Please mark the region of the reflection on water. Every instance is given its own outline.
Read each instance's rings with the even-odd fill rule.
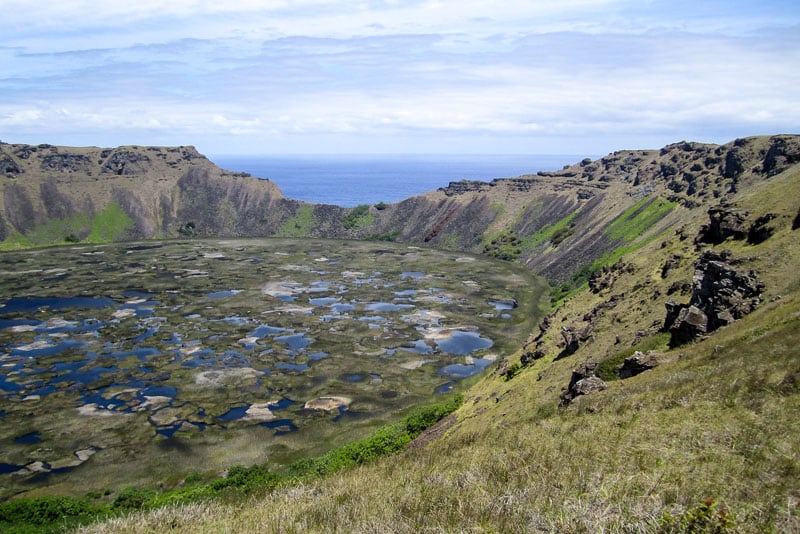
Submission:
[[[14,297],[0,305],[0,313],[5,314],[36,311],[41,308],[48,308],[52,310],[61,310],[69,308],[100,308],[114,306],[115,302],[112,299],[104,297]]]
[[[35,431],[24,435],[14,438],[14,443],[23,444],[35,444],[41,442],[41,432]]]
[[[274,337],[275,341],[286,343],[291,349],[295,350],[299,350],[303,349],[313,342],[313,339],[304,335],[305,334],[299,333],[301,334],[294,334],[283,336]]]
[[[459,378],[465,378],[471,376],[480,372],[492,363],[494,360],[475,358],[473,364],[453,364],[445,366],[439,370],[439,374]]]
[[[400,304],[384,302],[377,302],[365,305],[365,310],[375,312],[393,312],[406,309],[413,308],[413,305],[407,304]]]
[[[455,330],[451,332],[451,336],[443,339],[437,339],[436,344],[439,349],[450,354],[459,355],[465,355],[478,350],[489,348],[493,345],[493,340],[486,338],[482,338],[477,332],[471,332]]]

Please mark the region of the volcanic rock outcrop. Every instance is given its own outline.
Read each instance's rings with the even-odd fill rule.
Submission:
[[[699,336],[731,323],[755,309],[761,302],[760,296],[764,288],[764,284],[753,271],[748,273],[737,270],[731,263],[730,253],[705,250],[695,264],[695,273],[693,279],[691,301],[687,304],[679,304],[671,300],[666,304],[667,314],[663,328],[671,334],[670,346],[677,346],[691,341]]]

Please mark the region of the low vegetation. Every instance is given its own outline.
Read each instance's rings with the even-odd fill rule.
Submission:
[[[592,275],[604,268],[612,266],[625,256],[638,250],[658,237],[657,232],[646,235],[656,224],[660,220],[675,207],[677,203],[658,197],[645,197],[632,206],[615,219],[603,230],[603,234],[618,244],[615,248],[596,259],[582,266],[574,272],[568,280],[555,286],[551,298],[552,303],[556,306],[562,301],[575,295],[588,287],[588,282]]]
[[[452,394],[435,403],[414,408],[398,423],[386,425],[364,438],[330,451],[320,456],[300,460],[285,467],[272,468],[266,464],[247,466],[236,465],[229,468],[225,476],[202,482],[202,477],[188,477],[181,487],[165,492],[159,492],[152,488],[126,488],[109,504],[97,503],[99,495],[89,495],[83,498],[67,497],[45,497],[16,499],[0,503],[0,528],[5,532],[59,532],[64,529],[136,510],[158,509],[162,506],[194,503],[223,498],[229,502],[254,493],[263,494],[282,486],[313,482],[320,477],[377,460],[382,457],[399,453],[416,437],[459,407],[464,398],[460,395]]]
[[[524,246],[530,250],[541,243],[549,240],[553,246],[556,246],[574,232],[574,228],[571,226],[573,221],[578,214],[577,211],[570,214],[551,225],[545,226],[533,234],[527,237],[523,240]]]
[[[59,219],[50,219],[34,226],[24,234],[16,233],[0,243],[0,250],[16,250],[40,246],[50,246],[54,244],[67,244],[84,242],[94,244],[108,243],[124,239],[126,233],[134,224],[133,219],[116,203],[110,203],[107,207],[92,216],[81,213],[77,213],[68,217]]]
[[[297,238],[308,237],[312,228],[318,223],[315,218],[312,205],[302,205],[296,211],[292,217],[283,224],[276,233],[277,237]]]
[[[342,225],[349,230],[357,229],[363,227],[368,226],[373,222],[374,218],[370,213],[370,209],[369,205],[359,205],[349,211],[342,221]]]

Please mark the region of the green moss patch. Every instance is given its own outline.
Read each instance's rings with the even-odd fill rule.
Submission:
[[[276,237],[308,237],[313,227],[317,225],[316,217],[314,217],[312,205],[302,205],[297,210],[294,215],[281,226],[276,233]]]

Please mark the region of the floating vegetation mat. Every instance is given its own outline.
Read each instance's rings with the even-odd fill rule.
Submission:
[[[357,438],[429,396],[445,392],[519,348],[538,317],[543,285],[517,265],[415,247],[358,242],[271,239],[155,242],[84,247],[80,246],[2,253],[0,263],[0,497],[58,483],[64,493],[157,482],[173,484],[188,473],[217,472],[235,463],[287,462]]]

